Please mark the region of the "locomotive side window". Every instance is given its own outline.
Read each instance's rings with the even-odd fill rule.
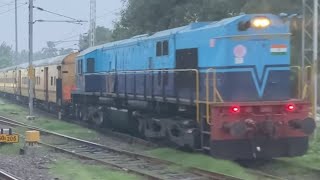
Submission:
[[[157,42],[156,49],[156,56],[162,56],[162,42]]]
[[[169,43],[166,39],[166,41],[163,41],[163,54],[164,56],[169,55]]]
[[[95,69],[95,59],[91,58],[90,58],[88,59],[87,60],[87,73],[94,73]]]
[[[169,55],[169,44],[168,40],[164,40],[166,41],[159,42],[161,41],[157,42],[156,49],[156,56],[165,56]]]

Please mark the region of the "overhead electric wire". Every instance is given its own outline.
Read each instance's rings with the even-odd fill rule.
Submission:
[[[97,17],[97,19],[99,19],[105,17],[105,16],[113,13],[117,11],[122,9],[123,8],[119,8],[111,11],[108,11],[105,13]]]
[[[42,7],[33,6],[34,8],[40,11],[46,12],[52,14],[62,17],[73,20],[75,22],[79,22],[79,23],[83,22],[87,22],[88,21],[79,20],[65,15],[54,12],[41,8]],[[47,22],[49,22],[48,20]],[[69,22],[71,22],[70,20]]]
[[[64,49],[73,47],[78,46],[78,44],[73,44],[71,45],[70,45],[59,47],[61,50],[63,48]],[[72,48],[74,49],[76,48]]]
[[[7,6],[14,5],[15,1],[16,0],[12,0],[14,1],[11,1],[7,3],[2,3],[2,5],[0,5],[0,8]],[[22,1],[24,0],[17,0],[17,2]]]
[[[14,8],[8,10],[7,11],[1,12],[0,11],[0,15],[2,15],[14,10],[16,9]],[[19,8],[23,6],[29,4],[26,2],[22,4],[21,4],[18,6],[16,7]]]
[[[78,20],[80,21],[76,21],[64,20],[48,20],[38,19],[40,20],[35,20],[34,23],[39,22],[52,22],[52,23],[56,22],[57,23],[61,22],[70,23],[83,25],[82,24],[81,22],[83,21]]]
[[[15,2],[16,1],[10,1],[12,2],[2,4],[1,6],[0,4],[0,8],[7,6],[9,6]]]
[[[57,45],[65,43],[74,42],[79,42],[79,40],[70,40],[68,41],[56,41],[52,42],[56,45]]]

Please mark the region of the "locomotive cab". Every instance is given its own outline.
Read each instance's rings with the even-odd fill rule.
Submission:
[[[301,94],[302,90],[298,90],[293,93],[292,90],[310,85],[302,83],[300,68],[290,66],[290,35],[289,26],[276,16],[272,15],[250,15],[234,21],[236,22],[228,26],[230,35],[224,37],[216,40],[216,44],[224,42],[224,46],[220,48],[226,49],[224,55],[225,59],[223,65],[216,65],[215,75],[217,83],[213,86],[212,95],[219,94],[218,100],[209,101],[210,106],[206,112],[210,112],[210,116],[207,120],[211,130],[211,152],[214,156],[222,158],[235,159],[267,158],[288,156],[287,157],[304,155],[308,148],[308,136],[313,133],[316,127],[314,119],[310,118],[311,106],[310,100]],[[292,69],[299,69],[296,72],[296,84],[292,84],[291,78],[293,73]]]

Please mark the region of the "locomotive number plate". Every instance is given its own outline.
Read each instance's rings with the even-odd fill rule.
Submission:
[[[0,137],[0,143],[18,143],[19,141],[19,135],[15,134],[11,135],[1,134]]]

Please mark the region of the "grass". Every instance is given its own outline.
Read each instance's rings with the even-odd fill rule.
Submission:
[[[247,173],[245,169],[241,167],[237,164],[229,161],[219,160],[206,156],[206,155],[190,153],[183,152],[166,148],[162,148],[160,149],[159,149],[148,151],[148,155],[149,154],[154,157],[170,161],[176,163],[185,167],[195,167],[206,170],[214,172],[226,174],[244,179],[248,180],[253,179],[255,179],[255,176],[251,175],[252,174]]]
[[[59,179],[68,180],[137,180],[142,179],[136,176],[122,172],[117,171],[107,170],[104,167],[95,165],[86,165],[80,162],[81,161],[63,159],[59,159],[57,162],[50,167],[50,174],[57,176],[58,176]]]
[[[87,140],[95,140],[99,135],[99,134],[86,128],[84,128],[78,125],[62,121],[58,121],[57,119],[48,117],[44,117],[40,115],[34,120],[30,121],[26,120],[26,116],[28,115],[28,109],[11,103],[5,100],[0,100],[0,115],[14,119],[27,124],[42,128],[47,130],[52,131],[63,134],[78,138],[81,138]]]
[[[310,146],[309,150],[307,154],[301,157],[291,158],[283,158],[282,160],[290,164],[294,164],[303,167],[307,167],[313,169],[320,170],[320,136],[319,134],[320,128],[318,128],[318,132],[317,137],[314,137],[310,138]]]
[[[18,155],[20,151],[20,148],[24,146],[22,144],[24,143],[18,143],[16,144],[8,144],[0,145],[0,154],[5,155]]]

